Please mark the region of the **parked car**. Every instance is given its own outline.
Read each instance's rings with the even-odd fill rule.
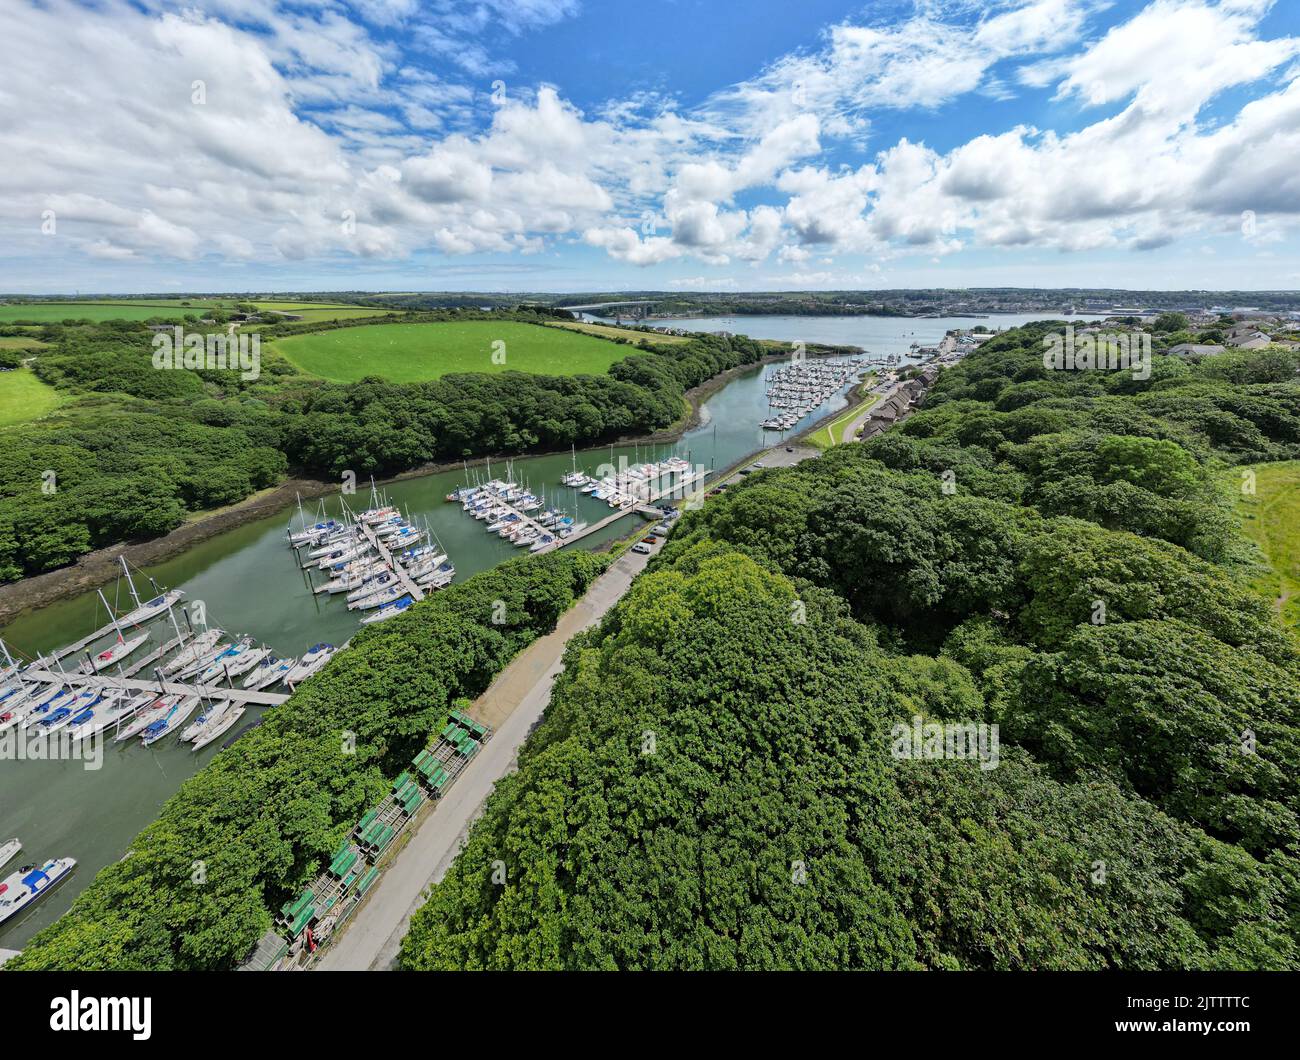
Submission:
[[[637,544],[633,545],[631,550],[639,554],[649,555],[653,550],[648,546],[639,542]]]
[[[656,538],[652,536],[648,536],[643,538],[641,543],[653,546],[658,543]]]

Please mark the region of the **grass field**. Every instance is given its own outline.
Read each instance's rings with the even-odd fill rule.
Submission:
[[[856,402],[830,422],[808,437],[807,443],[823,450],[853,439],[844,439],[843,434],[848,424],[879,400],[878,395],[869,395],[865,402]]]
[[[625,339],[633,343],[643,340],[658,344],[676,344],[690,341],[687,337],[670,335],[655,335],[612,326],[575,321],[571,322],[560,321],[550,325],[608,339]]]
[[[1300,628],[1300,461],[1255,465],[1255,495],[1241,493],[1241,469],[1230,473],[1230,480],[1237,495],[1236,512],[1244,531],[1260,548],[1272,569],[1253,580],[1254,587],[1272,599],[1284,622],[1292,629]]]
[[[129,304],[60,302],[56,303],[17,304],[0,305],[0,321],[21,320],[33,320],[45,323],[57,323],[67,319],[86,319],[97,321],[120,319],[141,321],[154,317],[180,320],[186,313],[197,312],[194,308]]]
[[[36,419],[64,403],[65,397],[53,388],[40,381],[27,367],[0,373],[0,428]]]
[[[119,301],[105,300],[33,303],[0,305],[0,322],[15,320],[33,320],[43,322],[60,322],[65,319],[88,319],[96,321],[119,319],[143,321],[155,317],[179,320],[188,314],[202,315],[208,309],[233,309],[237,300],[219,299],[169,300],[157,299],[123,299]],[[345,304],[251,300],[259,309],[280,310],[302,316],[304,323],[341,319],[355,319],[382,315],[393,311]]]
[[[27,349],[36,350],[48,345],[38,339],[19,336],[0,336],[0,350],[18,350]]]
[[[377,324],[282,338],[274,342],[275,351],[309,374],[347,383],[368,376],[380,376],[395,382],[427,381],[455,372],[497,373],[511,370],[556,375],[601,374],[631,351],[626,347],[564,329],[539,326],[511,321],[469,321],[414,324]],[[504,358],[494,358],[494,342],[504,343]]]

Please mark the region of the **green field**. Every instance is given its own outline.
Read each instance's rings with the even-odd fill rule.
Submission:
[[[0,321],[25,320],[56,323],[68,319],[88,319],[96,321],[119,319],[142,321],[154,318],[182,320],[188,314],[200,315],[208,309],[233,309],[237,300],[219,299],[170,300],[154,299],[123,299],[119,301],[104,300],[7,304],[0,305]],[[393,311],[345,304],[250,300],[258,309],[281,310],[303,316],[304,323],[341,319],[354,319],[382,315]]]
[[[595,336],[612,339],[625,339],[635,344],[644,341],[659,344],[676,344],[690,341],[688,337],[671,335],[656,335],[613,326],[576,321],[570,322],[559,321],[549,326],[558,327],[581,332]]]
[[[1230,473],[1228,477],[1237,496],[1236,511],[1245,532],[1261,549],[1272,570],[1253,579],[1254,587],[1273,601],[1285,624],[1294,629],[1300,628],[1300,461],[1254,465],[1255,491],[1253,495],[1241,491],[1241,468]]]
[[[32,320],[44,323],[57,323],[67,319],[86,319],[97,321],[120,319],[142,321],[155,317],[180,320],[187,313],[196,312],[195,308],[188,308],[134,304],[49,302],[45,303],[0,305],[0,321],[23,320]]]
[[[48,345],[38,339],[19,336],[0,336],[0,350],[30,350],[35,351]]]
[[[879,395],[869,395],[865,401],[856,402],[830,422],[808,437],[807,442],[820,449],[827,449],[834,445],[854,440],[843,436],[845,428],[864,411],[879,401]]]
[[[62,404],[66,399],[58,391],[42,382],[27,367],[0,373],[0,428],[36,419]]]
[[[346,383],[368,376],[380,376],[395,382],[429,381],[448,373],[467,372],[497,373],[511,370],[555,375],[600,374],[629,354],[629,348],[572,331],[511,321],[468,321],[415,324],[382,324],[341,329],[279,339],[273,344],[276,351],[308,374]],[[496,341],[504,344],[504,361],[493,356]]]

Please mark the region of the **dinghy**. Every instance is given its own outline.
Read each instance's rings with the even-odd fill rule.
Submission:
[[[22,848],[21,842],[17,837],[0,844],[0,868],[14,857]]]

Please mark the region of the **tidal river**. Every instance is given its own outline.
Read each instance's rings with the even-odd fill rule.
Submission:
[[[0,842],[18,836],[25,849],[0,875],[50,857],[72,856],[79,863],[74,875],[28,913],[0,926],[0,948],[16,949],[67,909],[99,869],[122,857],[135,833],[154,819],[164,800],[219,751],[222,739],[195,754],[172,735],[147,750],[136,741],[105,745],[100,768],[87,770],[83,761],[0,761]],[[342,645],[358,628],[359,612],[347,612],[343,596],[314,596],[286,544],[285,529],[298,513],[286,511],[220,535],[144,572],[160,586],[183,588],[187,601],[203,601],[208,621],[233,634],[248,634],[283,656],[296,655],[318,640]],[[576,453],[577,467],[590,471],[611,460],[645,461],[678,454],[706,467],[722,469],[780,438],[757,427],[768,414],[763,368],[755,367],[731,380],[704,404],[702,424],[673,444],[652,447],[605,447]],[[911,343],[936,343],[950,326],[1011,326],[1028,318],[953,319],[750,317],[683,320],[675,325],[705,331],[724,330],[789,341],[816,341],[863,346],[873,354],[906,353]],[[500,540],[443,497],[466,479],[456,470],[384,485],[383,492],[409,516],[428,523],[455,565],[458,581],[523,552]],[[70,643],[104,625],[106,618],[94,592],[25,615],[0,632],[8,646],[29,656]],[[569,454],[515,459],[511,475],[587,522],[610,515],[609,507],[559,483],[574,459]],[[641,517],[633,515],[572,547],[596,548],[627,531]],[[123,586],[104,586],[105,596],[121,610],[129,605]],[[338,496],[310,504],[309,513],[339,514]],[[840,393],[795,429],[845,406]],[[164,619],[151,624],[159,643],[173,635]],[[365,507],[367,490],[360,484],[352,507]],[[261,708],[251,706],[238,727],[253,721]],[[146,578],[136,575],[142,597],[149,588]],[[494,476],[507,469],[493,460]]]

